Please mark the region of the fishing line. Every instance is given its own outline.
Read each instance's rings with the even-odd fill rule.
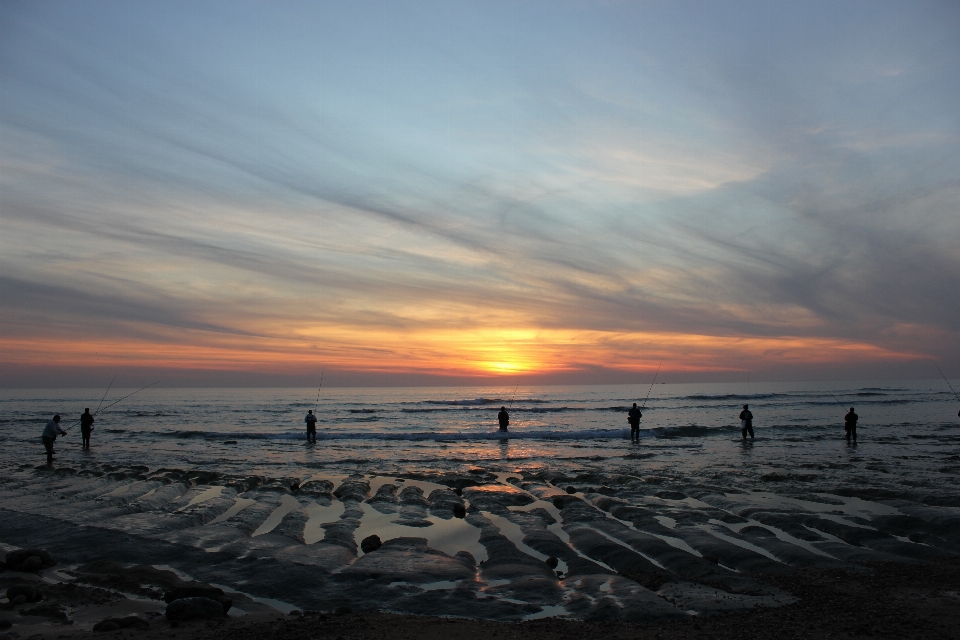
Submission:
[[[103,408],[102,410],[105,411],[111,407],[139,392],[146,389],[159,383],[161,381],[157,381],[139,389],[131,393]]]
[[[112,385],[115,380],[116,374],[112,379],[107,388],[99,404],[97,409],[93,415],[97,415],[101,408],[102,404]],[[72,428],[78,424],[82,424],[82,420],[78,420],[72,424],[70,428]]]
[[[954,389],[949,381],[940,369],[936,362],[934,362],[936,368],[950,388],[954,394],[958,401],[960,401],[960,397]]]
[[[516,386],[515,385],[515,390],[513,395],[511,399],[510,408],[512,409],[520,381],[518,378],[518,382]]]
[[[647,401],[654,385],[660,370],[662,366],[663,360],[661,362],[658,368],[652,383],[651,384],[647,395],[641,408],[645,408],[646,401]]]
[[[111,387],[115,380],[116,374],[112,379],[105,392],[94,414],[95,416],[99,412],[103,402]]]
[[[835,400],[840,406],[846,410],[846,406],[842,404],[839,400],[833,393],[828,391],[828,392]]]
[[[324,367],[321,372],[321,376],[320,383],[318,390],[317,399],[315,405],[314,414],[315,416],[318,408],[318,407],[320,391],[320,388],[322,388],[322,381],[325,368],[326,367]]]

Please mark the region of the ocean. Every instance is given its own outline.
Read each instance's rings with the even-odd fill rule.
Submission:
[[[457,470],[487,464],[506,470],[550,468],[567,473],[582,467],[637,464],[682,468],[742,461],[747,455],[763,466],[790,460],[864,456],[921,476],[929,470],[929,460],[953,455],[960,434],[956,400],[942,381],[837,383],[661,384],[650,386],[443,387],[424,388],[328,389],[314,389],[146,389],[98,415],[90,452],[80,451],[78,426],[58,441],[59,463],[94,462],[192,468],[236,474],[295,475],[313,469],[399,473],[432,469]],[[88,405],[95,412],[103,391],[87,390],[0,390],[0,432],[7,446],[0,450],[0,464],[9,465],[32,453],[42,462],[39,435],[48,419],[57,411],[68,428]],[[857,449],[848,449],[843,442],[843,414],[852,405],[860,416]],[[743,404],[750,404],[757,438],[747,450],[742,445],[738,415]],[[630,444],[626,413],[634,401],[643,406],[646,393],[639,445]],[[314,408],[319,418],[317,446],[306,446],[304,416]],[[512,422],[507,437],[497,430],[497,412],[506,405]],[[104,402],[104,406],[136,389],[113,389]]]
[[[298,607],[326,608],[335,605],[504,619],[565,615],[589,618],[600,607],[614,618],[640,602],[708,613],[711,603],[644,585],[628,576],[661,572],[689,581],[728,585],[728,604],[775,606],[781,596],[745,582],[749,573],[789,566],[854,563],[867,559],[919,559],[960,552],[960,406],[942,380],[822,383],[660,384],[649,386],[541,386],[321,389],[278,389],[145,389],[97,416],[90,450],[81,450],[79,427],[69,428],[85,407],[98,408],[103,390],[3,390],[0,396],[0,501],[0,546],[13,549],[39,537],[56,547],[62,537],[110,534],[111,555],[129,562],[169,566],[195,577]],[[56,411],[70,434],[57,440],[55,461],[47,466],[39,434]],[[625,414],[633,402],[643,404],[648,392],[639,442],[631,443]],[[843,414],[852,405],[860,416],[857,444],[844,441]],[[738,416],[743,404],[751,405],[756,439],[742,440]],[[310,408],[319,415],[317,444],[306,443],[304,417]],[[511,415],[509,433],[497,432],[497,413],[503,404]],[[365,554],[358,546],[369,535],[378,535],[384,548]],[[298,578],[297,587],[268,577],[280,567]],[[112,389],[104,405],[135,390]],[[95,557],[96,549],[71,550],[79,559]],[[452,516],[453,503],[464,505],[467,517]],[[373,584],[377,602],[364,603]]]

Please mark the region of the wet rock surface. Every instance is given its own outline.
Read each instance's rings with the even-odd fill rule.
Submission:
[[[898,498],[871,499],[807,489],[786,496],[766,490],[724,489],[708,483],[679,482],[665,474],[626,476],[591,473],[557,477],[546,472],[445,474],[392,477],[364,474],[317,478],[230,478],[167,470],[116,469],[57,475],[35,470],[0,482],[0,543],[33,547],[8,551],[17,569],[31,557],[42,563],[38,572],[53,570],[48,560],[69,558],[71,575],[91,589],[87,596],[106,605],[126,593],[170,603],[198,598],[216,602],[225,613],[233,595],[202,584],[213,583],[286,602],[302,610],[375,609],[517,621],[559,615],[585,620],[647,620],[791,606],[793,595],[774,576],[790,576],[800,569],[855,572],[875,562],[938,563],[960,551],[960,517],[953,508]],[[3,590],[26,583],[36,572],[12,569],[6,560],[0,578]],[[46,598],[69,613],[69,584],[42,587]],[[17,611],[34,603],[27,588],[5,604]],[[33,491],[39,483],[58,497],[55,511]],[[58,619],[55,611],[35,608],[35,616]],[[111,561],[97,555],[102,548],[111,548]],[[171,570],[189,574],[198,584],[184,580]],[[214,611],[205,603],[192,603],[197,610]]]

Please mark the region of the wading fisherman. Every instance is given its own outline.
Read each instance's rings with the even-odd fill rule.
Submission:
[[[66,435],[65,431],[61,429],[59,425],[61,418],[57,413],[46,425],[42,433],[42,441],[46,450],[47,454],[48,463],[52,461],[54,452],[53,445],[58,435]]]
[[[628,422],[630,426],[631,438],[632,441],[639,441],[639,431],[640,419],[642,418],[642,414],[635,401],[632,408],[628,411]]]
[[[80,424],[82,440],[82,448],[89,449],[90,445],[90,437],[95,420],[94,416],[90,414],[89,408],[85,408],[85,412],[80,417]]]
[[[741,421],[741,429],[742,437],[745,441],[748,433],[749,433],[751,439],[755,439],[752,423],[753,416],[749,409],[747,404],[743,404],[743,410],[740,414],[739,417]]]
[[[307,440],[308,442],[316,443],[316,427],[317,419],[312,410],[308,410],[308,414],[305,416],[305,420],[307,431]]]
[[[851,406],[849,411],[844,417],[844,425],[847,443],[851,441],[851,436],[854,443],[856,443],[857,439],[856,427],[858,419],[858,415],[854,412],[854,408]]]
[[[505,406],[502,406],[500,411],[498,414],[499,429],[502,433],[508,431],[509,421],[509,415],[506,410]]]

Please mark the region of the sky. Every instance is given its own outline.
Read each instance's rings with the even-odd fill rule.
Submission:
[[[714,381],[925,378],[960,375],[960,6],[955,2],[726,2],[588,1],[434,2],[36,2],[0,0],[0,387],[104,386],[115,374],[132,384],[278,386],[350,385],[631,383],[649,381]]]

